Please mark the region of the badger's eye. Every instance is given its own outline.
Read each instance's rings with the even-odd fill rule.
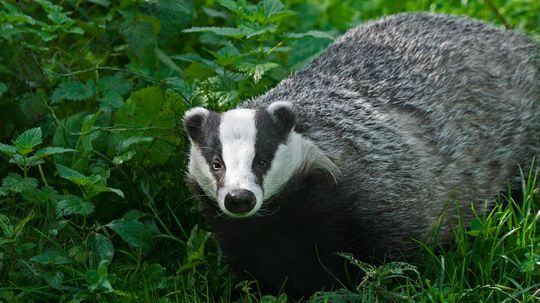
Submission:
[[[266,168],[268,163],[266,160],[259,160],[257,163],[258,167],[261,168]]]
[[[212,168],[216,171],[217,171],[221,170],[223,166],[222,165],[218,160],[214,160],[212,164]]]

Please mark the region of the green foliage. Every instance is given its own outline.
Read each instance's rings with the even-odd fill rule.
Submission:
[[[184,176],[188,144],[180,121],[185,110],[200,105],[219,110],[229,109],[242,100],[264,93],[289,74],[303,67],[345,30],[367,20],[402,11],[425,11],[465,14],[540,36],[540,1],[382,1],[231,0],[89,1],[24,1],[0,0],[0,302],[228,302],[236,298],[241,302],[290,303],[286,293],[274,296],[258,293],[255,281],[239,281],[230,271],[218,246],[198,214],[194,195],[186,188]],[[342,255],[366,274],[356,289],[315,293],[311,302],[472,302],[533,301],[539,299],[540,252],[534,176],[530,174],[524,187],[524,200],[500,204],[490,213],[475,219],[469,228],[462,226],[456,232],[456,245],[452,249],[424,246],[426,256],[414,266],[402,262],[373,266]]]

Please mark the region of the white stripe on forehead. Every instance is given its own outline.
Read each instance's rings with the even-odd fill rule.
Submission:
[[[255,147],[255,136],[258,132],[255,128],[255,110],[251,109],[233,109],[222,114],[221,118],[221,122],[219,126],[219,137],[222,144],[226,142],[229,143],[237,143],[241,140],[243,144],[247,143],[251,143],[251,146]]]
[[[223,113],[219,130],[220,139],[222,146],[222,156],[226,169],[225,178],[224,183],[225,187],[234,186],[241,186],[248,182],[255,182],[251,168],[255,153],[256,128],[255,121],[255,110],[245,109],[236,109]]]
[[[227,212],[224,203],[225,196],[232,190],[245,189],[254,193],[256,197],[256,205],[252,212],[257,211],[261,206],[263,197],[262,190],[260,186],[256,184],[256,178],[252,170],[252,165],[255,155],[255,143],[257,131],[255,121],[255,110],[247,109],[235,109],[222,114],[219,130],[219,135],[222,148],[222,159],[225,165],[225,173],[222,187],[218,191],[218,203],[223,211]]]

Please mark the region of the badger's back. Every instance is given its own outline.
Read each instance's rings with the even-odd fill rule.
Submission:
[[[265,95],[243,103],[240,107],[255,108],[259,111],[234,110],[221,116],[199,108],[188,113],[186,126],[196,144],[214,142],[203,150],[215,152],[221,147],[216,130],[238,137],[244,127],[255,147],[250,149],[249,144],[237,145],[244,149],[271,152],[278,150],[272,124],[295,126],[288,140],[279,143],[287,148],[309,146],[311,155],[273,161],[286,171],[287,163],[296,164],[298,159],[323,159],[338,167],[341,174],[336,183],[322,170],[301,170],[277,192],[266,198],[259,214],[241,219],[227,217],[219,213],[225,206],[216,204],[212,183],[199,182],[196,188],[201,195],[203,210],[231,266],[238,272],[257,279],[264,290],[280,290],[286,277],[285,291],[297,297],[324,287],[340,286],[335,279],[346,279],[342,260],[334,252],[350,252],[362,260],[410,252],[419,246],[411,239],[426,240],[436,224],[442,222],[440,232],[443,241],[447,241],[457,221],[455,204],[460,205],[465,223],[472,217],[470,203],[479,208],[519,176],[518,165],[526,168],[540,148],[540,67],[536,46],[524,36],[461,17],[424,14],[402,14],[359,26],[340,38],[307,67],[281,83]],[[202,156],[193,160],[193,167],[209,167]],[[290,104],[285,102],[291,102],[296,112],[296,121],[291,120]],[[266,128],[271,130],[262,138],[256,136]],[[229,118],[241,113],[247,117],[239,120]],[[215,171],[217,176],[223,171],[219,161]],[[243,121],[242,125],[233,126],[229,121]],[[274,170],[274,176],[285,176]],[[211,176],[199,180],[213,180]]]
[[[339,185],[342,193],[362,193],[363,201],[357,201],[357,211],[364,216],[377,218],[382,228],[386,228],[385,239],[388,246],[403,247],[404,239],[427,234],[446,206],[447,212],[442,229],[443,237],[448,236],[449,228],[456,223],[454,202],[461,202],[466,220],[471,214],[468,206],[472,201],[478,206],[504,189],[519,175],[518,166],[526,167],[540,149],[540,73],[537,49],[533,42],[522,35],[462,17],[430,14],[401,14],[359,26],[340,38],[311,64],[263,96],[246,103],[245,107],[261,107],[278,100],[293,102],[297,108],[298,120],[297,130],[312,140],[333,158],[343,174]]]

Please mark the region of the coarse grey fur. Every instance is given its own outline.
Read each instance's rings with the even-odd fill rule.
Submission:
[[[426,240],[435,225],[442,221],[440,235],[443,241],[448,241],[457,222],[456,201],[461,206],[462,218],[466,223],[472,218],[471,203],[478,209],[482,209],[487,201],[508,188],[509,181],[516,188],[519,176],[519,166],[528,169],[533,158],[540,150],[540,78],[538,50],[534,42],[519,33],[504,30],[465,17],[419,13],[394,15],[356,27],[341,37],[302,71],[295,74],[264,95],[240,105],[244,108],[263,108],[276,101],[292,102],[296,112],[296,131],[311,140],[331,158],[340,170],[339,190],[352,196],[360,191],[363,199],[356,202],[356,211],[363,217],[373,217],[380,230],[379,246],[408,251],[418,246],[411,239]]]
[[[523,35],[463,17],[417,13],[394,15],[356,27],[340,38],[303,70],[295,74],[264,95],[242,103],[240,107],[258,111],[242,111],[244,118],[225,123],[219,119],[240,111],[218,114],[200,108],[188,111],[184,121],[193,144],[190,165],[190,179],[201,200],[202,209],[230,264],[237,271],[260,281],[263,290],[277,291],[286,279],[285,291],[296,297],[306,296],[323,287],[336,287],[347,275],[342,262],[334,253],[340,251],[350,252],[362,260],[408,255],[420,246],[413,240],[428,241],[435,229],[443,243],[448,243],[458,220],[458,207],[466,225],[472,219],[474,209],[480,212],[490,207],[494,198],[510,186],[519,191],[519,166],[528,171],[533,157],[540,154],[540,63],[537,44]],[[258,136],[255,145],[259,151],[275,150],[294,141],[304,146],[301,169],[291,176],[280,190],[263,202],[259,213],[241,218],[233,218],[222,213],[223,205],[217,206],[214,191],[227,176],[226,166],[235,167],[234,161],[219,166],[211,172],[212,159],[219,158],[222,147],[220,125],[226,125],[241,137],[242,129],[234,129],[234,123],[243,123]],[[293,121],[296,134],[287,133],[289,140],[279,141],[284,129],[290,131]],[[293,159],[282,155],[277,162],[288,165]],[[336,182],[325,173],[335,171],[340,171]],[[197,183],[196,175],[208,183]]]

